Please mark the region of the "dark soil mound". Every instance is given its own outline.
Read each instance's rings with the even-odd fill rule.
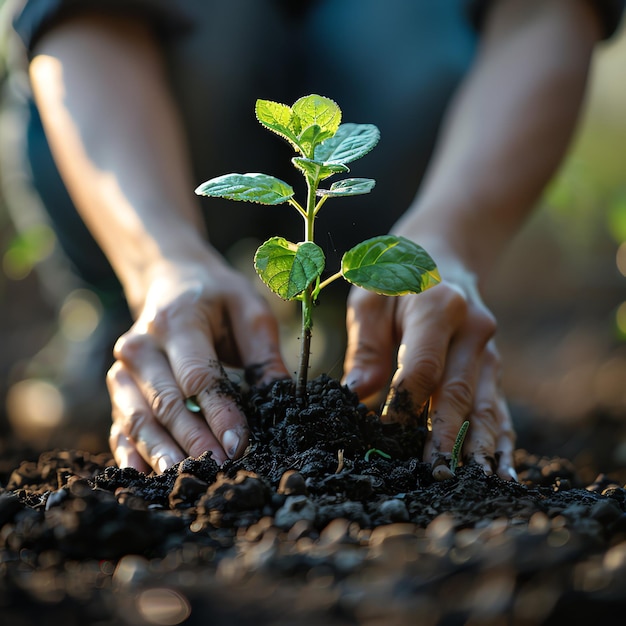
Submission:
[[[56,449],[2,470],[0,494],[0,612],[2,624],[127,625],[159,624],[264,625],[492,625],[578,624],[589,620],[622,623],[617,616],[626,609],[626,489],[602,475],[585,487],[569,461],[516,451],[516,466],[521,482],[505,482],[471,465],[459,466],[455,479],[433,482],[429,466],[419,461],[425,430],[383,425],[346,389],[324,375],[309,383],[309,401],[305,409],[294,406],[291,381],[251,391],[243,398],[252,431],[252,443],[245,457],[218,467],[208,454],[183,461],[160,476],[114,467],[109,456]]]

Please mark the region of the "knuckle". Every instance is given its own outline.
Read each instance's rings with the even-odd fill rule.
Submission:
[[[414,365],[412,369],[411,378],[414,384],[417,388],[429,391],[433,390],[437,386],[444,368],[444,364],[440,355],[433,352],[423,352],[416,355]]]
[[[227,430],[232,429],[234,424],[246,419],[235,401],[231,398],[218,395],[213,395],[210,399],[210,406],[208,412],[210,416],[210,427],[211,431],[216,438],[220,439]]]
[[[150,417],[146,410],[139,408],[134,408],[124,415],[123,420],[122,432],[133,441],[140,441],[142,438],[142,432],[149,421]]]
[[[113,384],[120,382],[124,376],[125,372],[123,364],[119,361],[115,361],[108,370],[106,374],[106,382],[109,387]]]
[[[495,341],[491,340],[486,345],[483,352],[485,364],[491,366],[498,376],[501,374],[501,369],[502,361],[500,353],[496,346]]]
[[[394,298],[384,299],[382,296],[359,287],[353,286],[350,290],[347,299],[347,317],[348,323],[352,323],[357,319],[377,317],[381,315],[384,310],[395,306],[396,302]]]
[[[433,436],[431,444],[434,452],[441,453],[450,453],[453,449],[459,427],[445,416],[435,409],[430,416],[433,427]]]
[[[188,431],[187,431],[182,439],[181,443],[184,449],[192,456],[198,456],[205,452],[208,449],[206,433],[200,426],[195,426]]]
[[[183,327],[197,315],[199,308],[210,307],[213,303],[200,284],[190,283],[183,290],[164,305],[158,306],[146,322],[146,333],[158,337],[165,337],[174,329]]]
[[[465,378],[457,377],[447,382],[443,391],[445,396],[453,407],[463,413],[465,413],[472,405],[474,394],[472,386]]]
[[[179,308],[175,303],[171,303],[167,308],[160,308],[155,311],[152,318],[146,323],[146,328],[148,332],[158,337],[167,335],[172,323],[172,318],[176,313]]]
[[[485,457],[493,454],[493,448],[494,446],[492,441],[481,437],[473,440],[472,443],[472,449],[471,451],[474,456],[481,456]]]
[[[153,414],[159,422],[166,425],[172,420],[172,416],[176,413],[179,408],[181,401],[179,394],[176,389],[168,387],[167,388],[153,389],[147,393],[147,402]]]
[[[209,384],[207,376],[209,370],[206,361],[187,356],[184,360],[177,363],[173,363],[173,368],[177,373],[178,382],[185,395],[196,395],[208,388]]]
[[[437,286],[442,288],[439,292],[439,296],[442,300],[443,309],[451,316],[455,318],[461,318],[467,316],[468,306],[469,306],[465,295],[455,286],[448,284],[441,284]]]
[[[361,335],[352,347],[352,350],[355,355],[358,355],[359,363],[364,364],[372,364],[378,362],[380,358],[380,345],[376,345],[372,339]]]
[[[497,322],[495,317],[491,312],[486,309],[481,309],[469,317],[468,321],[472,328],[473,333],[477,336],[483,339],[486,343],[494,336],[497,331]]]
[[[474,408],[473,412],[476,419],[480,420],[480,423],[486,425],[493,425],[494,428],[499,422],[497,408],[492,400],[483,400],[477,402]]]
[[[115,359],[128,363],[132,363],[136,361],[140,353],[145,349],[146,343],[146,336],[133,331],[129,331],[120,337],[115,344],[113,351],[113,355]]]

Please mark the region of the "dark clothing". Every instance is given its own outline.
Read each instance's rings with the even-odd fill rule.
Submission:
[[[298,0],[230,0],[226,2],[192,0],[29,0],[13,22],[30,55],[40,35],[57,20],[75,11],[113,11],[147,20],[162,43],[173,91],[188,135],[196,183],[229,172],[262,172],[280,177],[301,192],[300,175],[290,164],[290,148],[260,126],[253,115],[257,97],[290,104],[303,95],[318,93],[336,100],[343,112],[343,121],[376,124],[381,132],[381,142],[367,157],[353,164],[350,175],[376,178],[376,187],[370,195],[330,201],[320,213],[316,227],[318,242],[327,252],[329,268],[335,268],[345,249],[366,238],[387,232],[412,201],[431,155],[446,104],[473,61],[480,25],[489,3],[466,0]],[[29,154],[37,187],[55,223],[60,241],[85,279],[106,291],[115,279],[103,258],[86,251],[94,246],[62,188],[44,141],[40,123],[33,107],[29,136]],[[243,236],[262,239],[279,233],[293,240],[301,239],[301,218],[286,207],[269,207],[202,198],[212,244],[223,252]],[[616,29],[621,13],[623,0],[596,0],[607,38]]]

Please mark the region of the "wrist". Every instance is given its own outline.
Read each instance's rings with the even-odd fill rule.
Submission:
[[[132,254],[132,258],[120,259],[122,263],[115,268],[131,310],[136,311],[143,306],[148,293],[156,281],[177,276],[182,281],[184,276],[195,274],[205,274],[209,269],[224,265],[224,260],[218,252],[214,250],[200,234],[192,228],[187,229],[179,227],[170,238],[146,241],[136,247]]]
[[[421,245],[433,258],[444,275],[459,272],[473,274],[478,284],[483,285],[488,278],[509,238],[509,229],[489,218],[482,209],[474,205],[469,198],[455,201],[449,198],[445,203],[416,202],[394,226],[391,232],[405,237]]]

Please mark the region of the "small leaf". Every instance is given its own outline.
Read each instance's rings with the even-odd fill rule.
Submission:
[[[364,241],[345,253],[342,259],[341,273],[348,282],[380,294],[393,296],[421,292],[439,283],[441,279],[435,263],[428,253],[419,245],[403,237],[384,235]]]
[[[379,129],[375,125],[346,123],[339,126],[334,136],[326,140],[315,148],[314,159],[326,163],[348,163],[362,157],[374,148],[378,142],[380,137]]]
[[[254,263],[256,271],[265,284],[276,294],[285,300],[293,300],[312,284],[321,274],[325,265],[325,258],[322,249],[312,242],[307,242],[296,244],[290,242],[281,237],[273,237],[261,245],[255,254]]]
[[[298,144],[303,152],[308,157],[312,157],[314,153],[315,147],[326,139],[333,136],[333,132],[327,130],[323,130],[319,125],[315,124],[307,127],[298,137]]]
[[[317,189],[317,195],[322,196],[326,195],[331,196],[344,196],[359,195],[368,193],[375,187],[375,180],[362,178],[355,178],[351,179],[346,179],[333,183],[329,190],[321,189]]]
[[[299,169],[304,172],[306,176],[315,180],[320,181],[325,179],[332,175],[339,173],[344,173],[349,171],[348,167],[342,164],[327,164],[302,157],[294,157],[291,162]]]
[[[256,173],[238,174],[234,173],[217,177],[203,183],[195,190],[196,194],[205,196],[226,198],[232,200],[254,202],[269,205],[281,204],[288,201],[294,194],[293,188],[279,179],[265,174]]]
[[[267,128],[287,140],[298,151],[302,151],[297,138],[300,132],[299,120],[295,118],[292,108],[287,105],[272,101],[258,99],[255,105],[255,113],[258,121]]]
[[[299,99],[293,104],[292,109],[293,113],[298,119],[303,134],[311,126],[317,125],[322,133],[329,133],[328,137],[334,135],[340,125],[341,119],[341,111],[339,107],[333,100],[316,94],[313,94]]]

